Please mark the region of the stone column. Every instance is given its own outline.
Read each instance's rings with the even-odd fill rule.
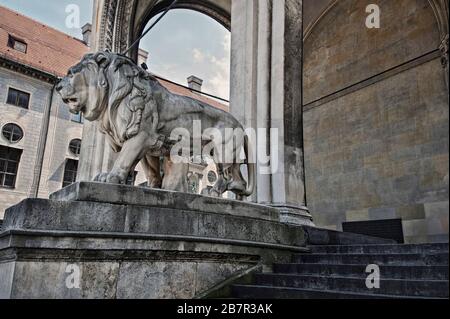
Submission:
[[[98,131],[96,123],[85,121],[83,132],[82,144],[78,172],[77,181],[90,181],[100,173],[109,171],[114,161],[115,155],[110,147],[106,142],[105,136]],[[105,0],[95,0],[94,3],[91,47],[91,51],[94,52],[105,49],[104,36],[100,36],[102,26],[105,22],[107,14],[105,11]]]
[[[272,183],[277,186],[272,189],[272,205],[279,207],[285,222],[313,225],[311,216],[306,206],[305,181],[303,147],[303,120],[302,111],[303,85],[302,81],[303,67],[302,63],[303,47],[302,0],[278,0],[273,2],[272,41],[272,102],[272,126],[278,128],[281,133],[278,140],[279,150],[278,154],[279,171],[273,174]],[[274,153],[274,157],[278,156]]]
[[[257,189],[252,201],[279,207],[284,222],[312,225],[312,219],[306,207],[303,156],[302,99],[302,0],[261,0],[257,1],[233,0],[232,4],[231,111],[245,126],[257,130],[256,146],[270,150],[272,172],[268,175],[261,171],[262,165],[258,164]],[[270,128],[277,129],[277,134],[271,133]],[[262,128],[267,131],[257,131]]]

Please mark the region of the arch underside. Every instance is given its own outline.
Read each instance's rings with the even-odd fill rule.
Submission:
[[[305,7],[309,4],[305,4],[307,0],[303,0],[304,2],[304,13],[306,16],[304,17],[305,23],[306,21],[304,32],[304,40],[309,37],[315,27],[333,8],[341,0],[317,0],[309,2],[310,7]],[[448,0],[427,0],[434,14],[437,21],[441,37],[445,37],[449,31],[448,17],[449,11],[448,4]]]
[[[104,0],[104,2],[99,41],[98,45],[99,49],[108,49],[114,52],[124,52],[142,33],[149,20],[158,14],[164,11],[172,2],[171,0]],[[187,9],[196,11],[204,14],[212,18],[229,30],[231,29],[231,0],[180,0],[173,9]],[[137,58],[138,46],[128,54],[133,58]]]

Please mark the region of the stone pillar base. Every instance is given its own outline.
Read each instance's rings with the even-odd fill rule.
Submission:
[[[77,183],[51,196],[51,200],[29,199],[7,210],[0,239],[0,299],[45,298],[146,299],[175,298],[188,299],[197,297],[219,285],[226,280],[258,266],[268,269],[275,262],[289,262],[292,254],[306,251],[306,236],[303,228],[282,223],[277,209],[261,205],[195,195],[133,187],[95,183]]]
[[[301,206],[299,207],[282,204],[271,204],[271,206],[277,209],[279,213],[280,218],[280,222],[292,225],[303,226],[310,226],[315,227],[312,216],[309,211],[307,207]]]

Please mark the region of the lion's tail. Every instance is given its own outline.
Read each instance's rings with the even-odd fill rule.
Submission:
[[[256,184],[256,165],[250,157],[249,150],[249,139],[247,135],[245,135],[244,140],[244,150],[246,158],[246,162],[248,169],[248,185],[246,190],[243,195],[247,197],[252,195],[254,193]]]

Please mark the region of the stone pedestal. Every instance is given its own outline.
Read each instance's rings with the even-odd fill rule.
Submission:
[[[315,227],[312,217],[307,207],[303,206],[297,207],[299,206],[292,206],[284,204],[271,204],[270,206],[275,208],[278,210],[279,214],[280,221],[283,223],[300,226],[308,226]]]
[[[281,223],[278,209],[261,205],[195,195],[116,185],[93,183],[77,183],[51,196],[51,200],[29,199],[7,210],[0,239],[0,298],[191,298],[201,295],[227,279],[245,272],[256,266],[269,267],[274,262],[287,262],[292,254],[305,251],[306,240],[304,228]]]

